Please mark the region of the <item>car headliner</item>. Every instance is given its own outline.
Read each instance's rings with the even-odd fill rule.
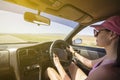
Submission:
[[[42,12],[44,12],[54,15],[58,16],[71,20],[79,22],[84,24],[87,23],[96,21],[105,19],[106,18],[113,15],[120,14],[120,0],[4,0],[2,1],[6,1],[14,3],[28,8]]]

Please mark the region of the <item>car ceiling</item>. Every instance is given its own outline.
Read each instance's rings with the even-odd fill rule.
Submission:
[[[102,19],[101,20],[108,17],[113,15],[118,14],[120,13],[120,0],[5,0],[5,1],[17,4],[28,8],[42,12],[48,13],[53,15],[60,16],[60,17],[68,19],[82,23],[86,23],[90,22],[94,20],[98,20]]]

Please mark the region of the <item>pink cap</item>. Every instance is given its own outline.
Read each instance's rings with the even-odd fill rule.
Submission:
[[[98,30],[103,29],[107,29],[112,31],[119,35],[120,35],[120,16],[113,16],[109,18],[102,23],[103,24],[97,25],[91,25],[91,27],[93,27]]]

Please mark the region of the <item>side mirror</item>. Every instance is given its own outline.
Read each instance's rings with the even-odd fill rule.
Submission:
[[[24,20],[28,21],[29,22],[35,23],[39,25],[50,25],[50,19],[47,18],[43,16],[29,12],[25,12],[24,15]]]
[[[71,42],[75,45],[78,45],[82,43],[82,39],[78,38],[74,40]]]

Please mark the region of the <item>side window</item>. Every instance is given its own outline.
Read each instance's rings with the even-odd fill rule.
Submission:
[[[77,35],[73,37],[72,42],[73,40],[73,45],[87,46],[92,47],[97,47],[96,44],[96,38],[94,37],[93,28],[92,28],[88,26],[89,27],[87,27],[80,31]]]

